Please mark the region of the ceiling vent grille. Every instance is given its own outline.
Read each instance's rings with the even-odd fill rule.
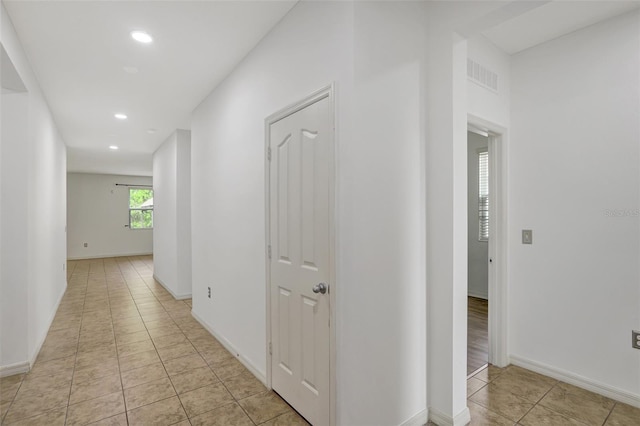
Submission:
[[[486,68],[473,60],[468,58],[467,61],[467,75],[470,80],[483,87],[497,93],[498,91],[498,75],[494,72]]]

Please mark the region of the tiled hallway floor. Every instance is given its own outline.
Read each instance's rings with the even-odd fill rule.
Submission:
[[[467,380],[468,407],[471,413],[471,425],[514,425],[539,426],[546,425],[553,426],[576,425],[640,426],[640,409],[623,404],[593,393],[516,366],[510,366],[501,369],[490,365]]]
[[[35,365],[29,374],[0,378],[0,418],[2,424],[39,425],[79,425],[93,423],[97,425],[306,425],[303,419],[274,393],[270,392],[209,333],[191,317],[190,301],[178,301],[152,279],[153,271],[152,258],[148,256],[68,262],[68,287]]]
[[[47,425],[47,426],[92,424],[101,425],[306,425],[305,421],[275,394],[269,391],[191,317],[190,301],[177,301],[152,279],[152,260],[151,256],[69,262],[69,285],[35,365],[29,374],[0,378],[0,424]],[[640,410],[515,366],[500,369],[490,366],[468,379],[469,406],[473,425],[581,425],[640,426]]]

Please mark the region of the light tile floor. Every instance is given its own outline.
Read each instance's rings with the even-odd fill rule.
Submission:
[[[153,279],[153,262],[150,256],[68,262],[68,287],[34,367],[29,373],[0,379],[0,423],[8,425],[173,425],[308,425],[302,418],[274,393],[269,391],[249,371],[191,316],[191,301],[177,301]]]
[[[548,425],[553,426],[576,425],[640,426],[640,409],[614,401],[599,395],[513,365],[505,368],[498,368],[490,365],[467,380],[468,405],[471,415],[471,425],[514,425],[533,426]]]
[[[150,256],[137,257],[68,262],[69,284],[48,335],[33,369],[29,373],[0,379],[0,423],[24,425],[200,425],[304,425],[308,424],[274,393],[270,392],[190,316],[190,301],[177,301],[152,279],[153,264]],[[467,380],[472,425],[579,425],[640,426],[640,410],[515,366],[502,369],[490,366]]]

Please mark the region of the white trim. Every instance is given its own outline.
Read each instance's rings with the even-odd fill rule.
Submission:
[[[30,362],[24,361],[25,362],[15,363],[10,365],[4,366],[0,366],[0,378],[30,372]]]
[[[157,282],[175,298],[173,299],[179,300],[183,300],[188,299],[192,297],[192,293],[177,295],[179,294],[176,294],[164,283],[154,274],[153,279]]]
[[[480,294],[469,291],[468,294],[469,297],[472,297],[485,300],[488,300],[488,295],[486,294]]]
[[[402,426],[421,426],[425,425],[428,421],[429,417],[429,412],[426,408],[409,419],[408,419],[399,425]]]
[[[489,135],[487,131],[479,128],[472,124],[473,123],[468,123],[467,127],[467,131],[484,137],[488,137]]]
[[[484,365],[473,371],[469,374],[467,376],[467,381],[470,377],[471,378],[483,370],[487,368],[488,368],[488,364],[484,364]],[[468,398],[471,395],[467,395]]]
[[[142,252],[140,253],[129,253],[121,254],[123,253],[113,254],[106,254],[86,256],[74,257],[69,257],[66,259],[72,261],[81,260],[99,259],[110,258],[128,257],[139,256],[144,256],[153,255],[153,252]]]
[[[0,366],[0,377],[2,377],[29,372],[33,366],[46,339],[47,336],[67,289],[67,282],[65,277],[65,284],[63,290],[60,294],[54,308],[51,313],[48,321],[48,325],[44,334],[38,341],[32,354],[29,354],[28,360],[5,366]]]
[[[429,420],[436,424],[440,426],[463,426],[469,424],[471,420],[469,408],[465,407],[461,412],[454,417],[451,417],[433,408],[429,410]]]
[[[471,114],[467,114],[468,127],[483,130],[489,135],[490,169],[490,189],[489,193],[491,210],[490,221],[489,256],[492,261],[489,266],[488,293],[488,300],[492,301],[488,319],[489,349],[489,363],[501,367],[507,366],[509,362],[508,355],[508,298],[506,281],[508,265],[508,219],[507,204],[508,184],[507,180],[508,174],[508,133],[507,128]]]
[[[193,317],[197,321],[214,337],[233,355],[259,380],[266,386],[266,378],[264,374],[247,358],[243,355],[239,353],[231,343],[231,342],[221,335],[213,330],[209,325],[192,310],[191,313]]]
[[[46,330],[40,338],[35,347],[34,352],[30,355],[29,362],[29,369],[32,368],[47,337],[50,328],[53,322],[58,310],[67,289],[67,285],[66,276],[65,277],[65,284],[63,290],[59,296],[54,308],[51,312]]]
[[[336,338],[336,255],[338,248],[336,244],[337,223],[336,194],[337,152],[336,148],[337,140],[336,84],[331,84],[276,112],[265,119],[265,145],[264,149],[265,181],[265,246],[266,300],[266,335],[265,350],[267,362],[266,386],[270,389],[272,388],[271,374],[272,356],[269,350],[269,346],[271,342],[271,297],[270,260],[268,254],[268,248],[270,244],[270,162],[268,156],[270,141],[270,125],[323,99],[328,98],[330,111],[329,116],[332,121],[332,138],[329,148],[330,167],[329,172],[329,246],[330,250],[329,259],[329,274],[330,326],[330,356],[329,365],[330,383],[329,387],[330,415],[330,426],[336,426],[337,410],[337,400],[336,365],[337,361]]]
[[[587,390],[623,403],[640,408],[640,394],[635,394],[582,376],[568,371],[515,355],[511,355],[510,358],[512,364],[556,379]]]

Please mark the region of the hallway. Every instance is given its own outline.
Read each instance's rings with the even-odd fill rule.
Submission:
[[[2,424],[67,425],[89,424],[128,425],[170,424],[189,425],[303,425],[308,424],[274,393],[270,392],[209,333],[191,317],[190,301],[177,301],[160,285],[153,280],[153,261],[151,256],[68,261],[68,287],[38,358],[30,373],[1,379],[0,418]]]
[[[269,391],[213,337],[191,317],[190,301],[177,301],[161,286],[153,280],[153,261],[151,256],[68,261],[68,287],[35,365],[29,373],[0,379],[0,424],[7,425],[182,425],[253,425],[285,426],[308,425],[303,419],[274,393]],[[474,425],[535,425],[545,424],[638,425],[640,410],[604,397],[515,366],[500,368],[489,366],[467,380],[468,404]]]

